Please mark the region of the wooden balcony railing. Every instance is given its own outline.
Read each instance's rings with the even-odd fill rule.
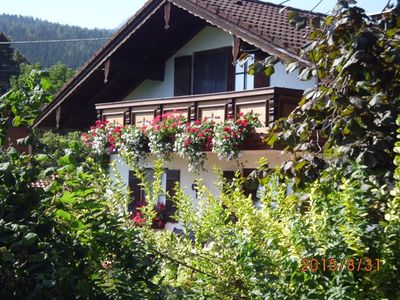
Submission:
[[[246,113],[251,111],[258,114],[260,120],[263,128],[271,126],[275,120],[288,115],[297,105],[302,95],[303,90],[272,87],[236,92],[230,92],[207,94],[163,98],[136,100],[127,100],[118,102],[102,103],[96,104],[97,115],[99,120],[114,122],[124,125],[129,124],[140,126],[161,114],[175,111],[184,115],[191,121],[198,119],[211,118],[222,121],[229,117],[235,117],[241,112]],[[259,148],[263,130],[257,130],[258,135],[252,138],[252,140],[245,149]]]

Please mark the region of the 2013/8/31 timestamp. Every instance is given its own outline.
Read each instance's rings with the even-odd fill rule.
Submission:
[[[326,271],[341,271],[346,270],[350,272],[357,272],[364,271],[369,272],[375,270],[380,272],[381,262],[379,258],[375,259],[367,258],[344,258],[340,259],[332,258],[312,258],[310,259],[306,258],[302,258],[300,272],[308,272],[310,271],[315,272],[319,270]]]

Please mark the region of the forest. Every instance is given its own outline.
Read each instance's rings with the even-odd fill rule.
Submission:
[[[114,30],[104,29],[92,29],[82,28],[78,26],[63,25],[46,21],[31,17],[5,14],[0,15],[0,32],[2,32],[12,41],[26,41],[49,40],[96,38],[105,38],[111,36]],[[68,42],[29,44],[13,44],[13,47],[18,50],[26,57],[28,61],[34,64],[38,63],[43,67],[49,67],[60,62],[68,67],[75,69],[81,66],[106,40],[96,40],[94,41]]]

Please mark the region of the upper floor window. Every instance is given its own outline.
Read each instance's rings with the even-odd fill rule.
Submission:
[[[233,70],[231,62],[232,60],[231,47],[226,47],[224,48],[216,49],[198,52],[195,52],[193,56],[184,56],[175,58],[174,87],[174,95],[176,96],[194,94],[198,94],[222,92],[232,90],[232,78]]]
[[[266,57],[262,53],[250,54],[246,62],[242,64],[237,63],[234,67],[232,64],[232,46],[222,48],[198,52],[196,52],[192,55],[177,57],[175,58],[174,79],[174,95],[177,96],[195,94],[201,94],[222,92],[234,90],[236,91],[249,90],[269,86],[269,78],[265,76],[263,72],[257,73],[253,75],[248,74],[249,67],[256,61]]]

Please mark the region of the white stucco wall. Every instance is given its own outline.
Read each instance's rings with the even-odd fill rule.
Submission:
[[[275,73],[271,76],[270,81],[270,85],[276,87],[280,87],[297,89],[301,89],[305,90],[314,87],[315,83],[315,79],[314,79],[307,81],[302,81],[298,79],[298,71],[293,72],[289,74],[287,73],[286,72],[284,64],[280,63],[279,63],[275,65]]]
[[[196,179],[202,179],[203,184],[206,186],[211,194],[217,197],[221,193],[216,184],[218,180],[217,176],[213,170],[213,166],[218,166],[223,171],[232,171],[239,170],[242,168],[256,168],[256,162],[262,157],[267,158],[271,166],[274,166],[288,159],[288,154],[282,155],[281,151],[273,150],[268,150],[264,151],[242,151],[242,154],[238,161],[233,161],[219,160],[215,153],[207,153],[207,158],[204,165],[205,169],[210,171],[198,174],[188,171],[187,165],[187,161],[173,154],[170,161],[166,161],[164,167],[175,170],[180,170],[180,184],[182,189],[186,195],[190,196],[193,202],[196,203],[196,193],[190,188]],[[124,160],[120,158],[116,153],[111,156],[111,161],[116,161],[116,165],[122,179],[128,189],[129,173],[129,168]],[[146,167],[151,168],[154,166],[155,155],[150,154],[146,160],[147,162]],[[179,225],[175,224],[167,224],[167,228],[172,230]],[[111,176],[114,177],[112,170],[110,170]]]
[[[171,58],[167,60],[165,67],[165,77],[164,81],[158,81],[146,80],[125,98],[129,100],[154,98],[171,97],[174,95],[174,63],[175,57],[191,55],[195,52],[221,48],[223,47],[232,46],[232,39],[231,35],[216,27],[207,26],[195,36],[184,46],[174,54]]]

